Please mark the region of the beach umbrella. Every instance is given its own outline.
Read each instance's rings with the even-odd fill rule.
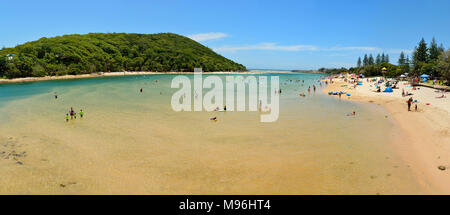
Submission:
[[[426,74],[423,74],[419,77],[424,78],[428,78],[430,76]]]
[[[399,76],[403,78],[407,76],[403,74]]]

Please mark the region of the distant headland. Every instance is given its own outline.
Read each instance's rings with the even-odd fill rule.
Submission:
[[[82,35],[76,34],[45,38],[19,45],[13,48],[4,48],[0,50],[0,78],[12,78],[35,77],[89,74],[101,72],[137,71],[190,72],[196,67],[201,67],[205,72],[222,71],[245,71],[246,67],[222,56],[205,46],[187,37],[171,33],[147,34],[123,33],[91,33]]]

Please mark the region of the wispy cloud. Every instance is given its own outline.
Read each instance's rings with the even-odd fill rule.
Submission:
[[[407,49],[389,49],[385,52],[393,54],[401,54],[399,53],[404,52],[406,54],[412,54],[413,52],[413,50]]]
[[[233,52],[243,50],[263,50],[284,51],[314,51],[318,49],[316,46],[306,45],[300,45],[282,46],[278,45],[275,43],[262,43],[254,45],[236,46],[226,46],[215,48],[213,48],[213,50],[221,52]]]
[[[328,51],[360,51],[375,52],[382,51],[382,49],[377,47],[359,46],[350,46],[346,47],[336,46],[334,47],[328,48],[324,48],[321,50]]]
[[[214,51],[221,52],[233,52],[245,50],[260,50],[283,51],[289,51],[293,52],[298,51],[316,51],[333,52],[337,54],[336,52],[340,52],[353,51],[371,53],[379,53],[383,52],[391,54],[399,54],[403,51],[406,55],[412,53],[412,50],[404,49],[385,49],[377,47],[365,46],[342,46],[326,47],[322,47],[311,45],[289,45],[283,46],[276,43],[261,43],[254,45],[230,46],[225,46],[213,48]]]
[[[217,32],[212,32],[210,33],[206,33],[196,34],[188,35],[188,37],[196,41],[200,42],[210,40],[216,40],[221,38],[228,37],[228,34]]]

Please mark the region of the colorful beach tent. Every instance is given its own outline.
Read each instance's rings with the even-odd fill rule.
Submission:
[[[388,92],[389,93],[393,92],[393,89],[391,87],[387,87],[384,91],[384,92]]]

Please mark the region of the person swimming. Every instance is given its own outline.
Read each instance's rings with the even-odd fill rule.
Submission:
[[[356,112],[354,111],[351,113],[347,114],[347,116],[356,116]]]

